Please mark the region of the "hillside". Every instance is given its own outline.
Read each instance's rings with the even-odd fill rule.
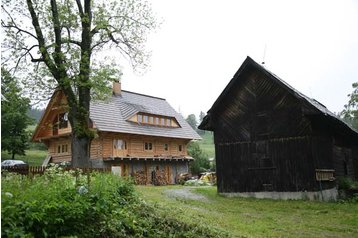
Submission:
[[[215,156],[215,148],[214,144],[213,133],[208,131],[206,131],[205,134],[201,135],[202,139],[203,140],[198,141],[199,144],[201,149],[207,154],[209,158],[214,158]]]

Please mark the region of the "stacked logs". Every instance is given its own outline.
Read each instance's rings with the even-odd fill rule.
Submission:
[[[143,171],[136,171],[136,173],[135,171],[133,175],[135,182],[135,184],[140,185],[146,185],[146,181],[147,181],[145,172]]]
[[[146,185],[147,183],[159,186],[161,185],[165,185],[169,184],[166,176],[164,171],[157,170],[152,172],[150,175],[150,176],[152,176],[147,179],[146,173],[144,171],[140,170],[133,173],[133,177],[135,181],[135,184],[140,185]]]
[[[158,186],[163,185],[167,185],[168,183],[167,179],[165,175],[164,171],[160,171],[159,170],[155,171],[155,174],[153,184]]]

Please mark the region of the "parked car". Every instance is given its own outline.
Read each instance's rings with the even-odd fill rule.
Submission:
[[[2,168],[5,167],[28,167],[28,164],[21,160],[5,160],[1,162],[1,166]]]

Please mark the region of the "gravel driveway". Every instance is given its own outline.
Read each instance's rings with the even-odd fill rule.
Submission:
[[[192,188],[188,187],[182,187],[184,188],[176,189],[171,189],[164,191],[165,195],[172,198],[179,198],[193,200],[208,201],[208,199],[206,196],[192,192]]]

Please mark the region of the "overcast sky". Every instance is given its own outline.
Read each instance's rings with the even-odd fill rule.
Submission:
[[[185,116],[192,113],[197,115],[202,111],[207,112],[248,55],[259,63],[265,60],[266,68],[306,95],[315,98],[333,112],[340,112],[348,100],[347,96],[352,90],[352,83],[358,81],[358,1],[237,1],[182,0],[172,1],[155,0],[151,1],[153,9],[163,22],[160,28],[150,36],[147,46],[152,52],[150,68],[143,76],[134,75],[129,67],[123,67],[122,89],[164,98],[177,110]]]

